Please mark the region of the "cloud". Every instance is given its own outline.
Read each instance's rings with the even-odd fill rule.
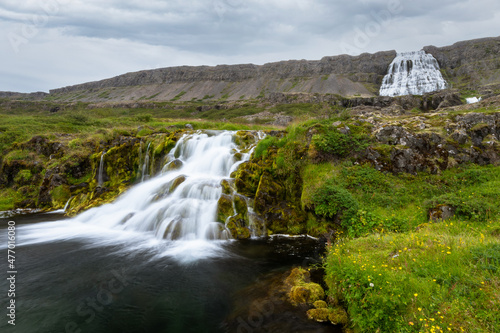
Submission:
[[[324,56],[345,53],[355,54],[393,49],[402,51],[419,49],[427,44],[448,45],[460,40],[490,36],[500,29],[500,2],[491,0],[449,0],[437,1],[423,0],[418,2],[407,0],[355,0],[347,2],[336,2],[329,0],[196,0],[189,1],[171,0],[28,0],[24,1],[4,0],[0,5],[0,28],[3,34],[0,46],[5,66],[0,79],[0,90],[44,90],[104,78],[125,72],[160,66],[245,63],[259,63],[291,59],[319,59]],[[392,13],[390,8],[399,8]]]

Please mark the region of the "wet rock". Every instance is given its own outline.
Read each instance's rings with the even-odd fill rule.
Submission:
[[[230,217],[226,225],[227,229],[230,230],[232,237],[236,239],[247,239],[251,237],[251,232],[247,225],[246,221],[242,216],[238,214],[238,215]]]
[[[234,215],[233,203],[232,198],[228,195],[223,194],[219,199],[217,205],[217,211],[216,215],[217,217],[217,221],[220,222],[224,223],[229,217]]]
[[[186,176],[182,175],[177,177],[173,180],[169,189],[169,193],[170,193],[174,192],[177,188],[179,186],[186,180]]]
[[[233,192],[234,180],[232,179],[223,179],[220,184],[221,184],[222,189],[222,193],[226,195],[231,195]]]
[[[183,164],[181,160],[177,159],[174,160],[170,162],[165,166],[164,171],[168,171],[177,170],[181,168]]]
[[[311,305],[320,300],[324,299],[325,295],[323,288],[317,283],[311,282],[310,277],[310,273],[302,268],[294,268],[285,281],[285,284],[289,286],[290,290],[288,294],[288,298],[291,304],[295,306],[303,304],[307,304]]]

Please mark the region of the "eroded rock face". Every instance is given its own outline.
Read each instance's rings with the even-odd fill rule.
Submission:
[[[460,163],[476,163],[480,165],[500,163],[499,131],[500,127],[500,113],[491,114],[475,113],[470,113],[464,115],[456,116],[453,122],[447,124],[444,133],[430,132],[417,133],[401,124],[387,125],[375,125],[373,133],[377,142],[394,147],[385,151],[378,148],[368,148],[364,154],[364,158],[372,163],[379,170],[414,173],[419,171],[436,172],[443,170]],[[418,129],[426,129],[428,125],[424,121]]]
[[[489,86],[494,83],[498,84],[500,80],[500,37],[486,38],[460,42],[454,44],[450,46],[442,47],[428,46],[423,49],[433,55],[437,60],[440,66],[445,72],[447,77],[453,81],[460,83],[460,79],[468,81],[468,89],[477,89],[482,86]]]

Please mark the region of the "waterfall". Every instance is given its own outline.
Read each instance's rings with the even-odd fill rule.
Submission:
[[[422,95],[429,92],[445,89],[447,85],[441,74],[438,62],[432,55],[421,51],[398,53],[395,59],[391,63],[387,74],[384,78],[380,90],[380,96]]]
[[[150,157],[149,156],[149,152],[151,144],[151,142],[147,145],[146,153],[142,167],[142,175],[141,182],[145,182],[143,181],[149,179],[149,161]]]
[[[98,171],[98,186],[102,186],[103,182],[103,176],[104,162],[103,164],[104,156],[105,152],[102,152]]]
[[[233,139],[235,132],[204,131],[183,135],[167,157],[167,164],[161,174],[133,187],[113,203],[89,210],[74,219],[80,222],[116,230],[136,231],[154,234],[156,238],[174,240],[192,240],[225,239],[230,238],[230,234],[223,223],[216,222],[217,203],[222,193],[221,181],[228,178],[238,165],[249,159],[251,150],[238,148]],[[241,155],[241,159],[235,158],[236,154]]]

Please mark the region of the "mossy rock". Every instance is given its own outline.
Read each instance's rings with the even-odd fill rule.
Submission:
[[[251,233],[250,229],[246,226],[246,221],[240,216],[242,215],[237,215],[229,218],[228,223],[227,221],[226,227],[231,233],[232,237],[236,239],[247,239],[251,237]]]
[[[295,285],[305,281],[310,281],[310,273],[302,268],[293,268],[291,272],[287,278],[285,279],[285,283],[289,285]]]
[[[253,132],[246,131],[238,131],[233,137],[233,141],[236,145],[245,147],[256,142],[257,139]]]
[[[285,196],[283,187],[276,182],[272,176],[268,171],[264,171],[259,181],[259,184],[255,195],[255,199],[254,208],[257,213],[261,214],[265,214],[269,207],[275,206],[279,202],[283,200]]]
[[[258,187],[262,173],[262,168],[258,164],[250,162],[245,162],[240,165],[237,171],[236,171],[230,176],[235,179],[235,186],[238,192],[239,193],[252,198],[254,197]]]
[[[171,193],[176,190],[178,186],[182,184],[186,179],[186,176],[182,175],[177,177],[172,181],[172,182],[169,189],[169,193]]]
[[[322,300],[319,300],[315,302],[314,301],[313,306],[317,309],[327,308],[328,306],[326,302]]]
[[[318,322],[325,322],[329,320],[330,311],[326,308],[314,308],[316,309],[311,309],[307,311],[307,315],[309,319],[314,320]]]
[[[234,180],[230,179],[223,179],[220,184],[222,188],[222,193],[227,195],[231,195],[233,192],[234,184]]]
[[[33,175],[31,171],[32,170],[25,169],[24,170],[20,170],[14,178],[14,182],[19,185],[29,185],[31,182],[32,177],[33,179]]]
[[[292,288],[289,294],[290,301],[293,305],[308,304],[313,304],[317,301],[323,299],[325,295],[323,288],[319,284],[312,282],[307,283],[303,283],[293,287]]]
[[[177,159],[174,160],[170,162],[165,166],[164,170],[167,171],[177,170],[181,168],[183,164],[181,160]]]
[[[291,287],[290,292],[288,294],[288,298],[291,304],[295,306],[303,304],[307,304],[312,305],[319,301],[324,299],[325,293],[322,287],[318,284],[310,281],[310,273],[302,268],[294,268],[291,272],[289,276],[285,280],[285,284]]]
[[[337,325],[346,325],[349,321],[347,312],[342,308],[342,307],[338,306],[332,309],[331,308],[329,315],[328,314],[328,319],[332,324]]]
[[[219,222],[225,223],[228,218],[234,215],[233,203],[232,198],[228,195],[223,194],[218,201],[217,206],[217,216],[216,220]]]
[[[241,215],[244,220],[248,220],[248,209],[246,201],[244,197],[240,195],[236,194],[235,194],[233,198],[235,210],[237,214]]]
[[[59,208],[64,207],[64,206],[71,196],[71,192],[69,186],[67,185],[61,185],[59,186],[54,188],[50,193],[52,200],[52,206],[55,208]]]
[[[307,215],[301,210],[292,206],[287,202],[281,201],[277,206],[267,206],[267,209],[263,215],[265,220],[268,231],[275,234],[278,233],[292,234],[297,235],[306,232],[307,226]]]

